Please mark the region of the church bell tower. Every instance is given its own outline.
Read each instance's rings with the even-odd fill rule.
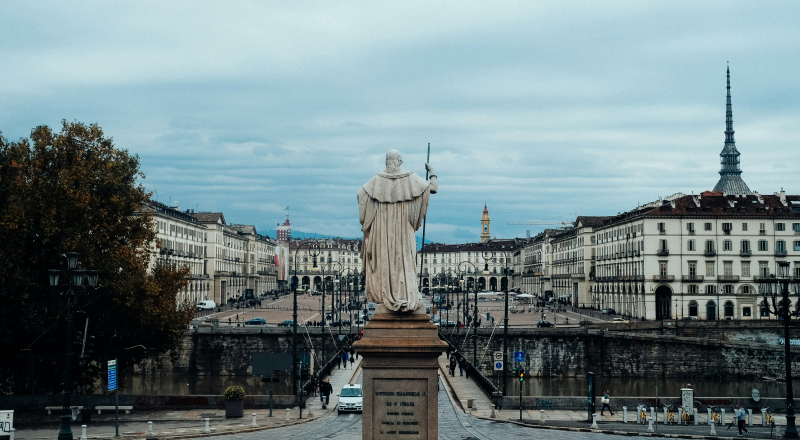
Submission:
[[[487,206],[485,205],[481,220],[481,229],[482,231],[480,236],[481,238],[481,242],[484,243],[488,241],[491,237],[490,232],[490,219]]]

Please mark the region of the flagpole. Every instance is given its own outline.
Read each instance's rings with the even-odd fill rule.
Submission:
[[[423,221],[423,226],[422,241],[420,255],[420,263],[419,286],[420,293],[422,289],[422,279],[424,264],[424,255],[425,233],[426,225],[427,211]],[[428,143],[427,157],[426,164],[430,163],[430,143]],[[426,182],[429,177],[429,172],[426,166]]]

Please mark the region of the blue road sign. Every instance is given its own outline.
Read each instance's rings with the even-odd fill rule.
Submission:
[[[501,370],[503,369],[503,365],[502,362],[496,362],[495,366],[495,370]]]
[[[525,352],[523,351],[515,351],[514,354],[514,358],[515,362],[525,362]]]
[[[108,361],[108,391],[115,391],[117,388],[117,369],[116,360]]]

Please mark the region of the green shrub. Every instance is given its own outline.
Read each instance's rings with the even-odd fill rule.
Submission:
[[[245,395],[245,390],[240,386],[230,386],[225,390],[224,394],[224,398],[228,401],[240,401],[244,399]]]

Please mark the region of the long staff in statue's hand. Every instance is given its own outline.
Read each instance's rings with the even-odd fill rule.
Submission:
[[[425,232],[427,213],[423,219],[423,225],[422,242],[420,254],[420,263],[419,286],[419,290],[422,291],[422,279],[424,263],[424,250],[425,236]],[[427,157],[426,164],[430,163],[430,143],[428,143]],[[426,182],[429,177],[429,172],[426,166]]]

